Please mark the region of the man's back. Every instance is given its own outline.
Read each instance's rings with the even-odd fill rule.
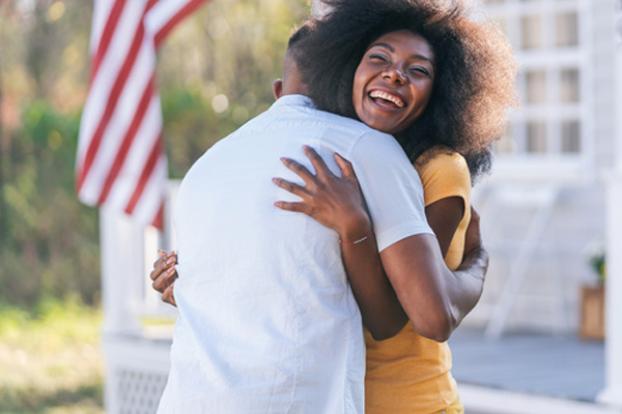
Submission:
[[[302,148],[304,144],[313,146],[336,172],[331,153],[338,152],[348,158],[360,139],[372,140],[372,145],[388,146],[389,152],[403,155],[391,137],[373,131],[358,122],[313,110],[307,98],[297,95],[283,97],[270,109],[210,149],[190,170],[180,187],[175,218],[178,239],[179,277],[175,290],[179,313],[171,355],[171,372],[159,412],[201,413],[363,413],[364,347],[360,314],[347,282],[336,233],[304,215],[281,211],[273,206],[274,201],[293,198],[273,184],[270,178],[280,176],[295,182],[297,178],[279,162],[280,155],[303,160]],[[389,231],[379,235],[379,242],[400,237],[395,227],[381,223]],[[362,179],[363,191],[368,187]]]

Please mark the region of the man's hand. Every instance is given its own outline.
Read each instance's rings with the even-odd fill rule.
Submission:
[[[162,301],[171,305],[176,306],[176,303],[174,297],[174,281],[178,276],[176,271],[177,255],[174,251],[169,253],[159,250],[158,255],[159,255],[158,259],[154,262],[152,272],[150,273],[150,277],[153,281],[152,288],[162,294]]]

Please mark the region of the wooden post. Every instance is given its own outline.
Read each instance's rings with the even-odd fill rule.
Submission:
[[[614,60],[615,68],[615,81],[613,86],[616,90],[614,119],[616,123],[615,129],[616,159],[613,172],[609,178],[608,186],[607,239],[606,312],[606,338],[605,347],[606,387],[599,397],[600,401],[618,408],[622,408],[622,267],[622,106],[622,0],[616,0],[617,6],[616,14],[617,38]]]

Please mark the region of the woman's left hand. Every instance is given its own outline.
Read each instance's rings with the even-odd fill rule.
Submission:
[[[335,160],[341,172],[341,177],[337,176],[331,172],[317,152],[310,147],[304,146],[304,153],[310,160],[316,172],[315,176],[305,167],[299,163],[288,158],[280,158],[285,166],[299,176],[305,183],[304,187],[280,178],[274,178],[273,182],[279,187],[301,198],[301,202],[289,202],[279,201],[275,202],[275,206],[284,210],[303,213],[313,218],[322,224],[336,231],[339,235],[342,241],[355,241],[367,236],[371,231],[371,221],[365,207],[364,199],[355,173],[350,162],[335,152]]]

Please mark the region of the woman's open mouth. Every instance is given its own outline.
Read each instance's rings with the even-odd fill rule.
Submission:
[[[381,108],[387,110],[396,110],[404,108],[406,104],[402,98],[394,94],[378,89],[374,89],[367,94],[371,101]]]

